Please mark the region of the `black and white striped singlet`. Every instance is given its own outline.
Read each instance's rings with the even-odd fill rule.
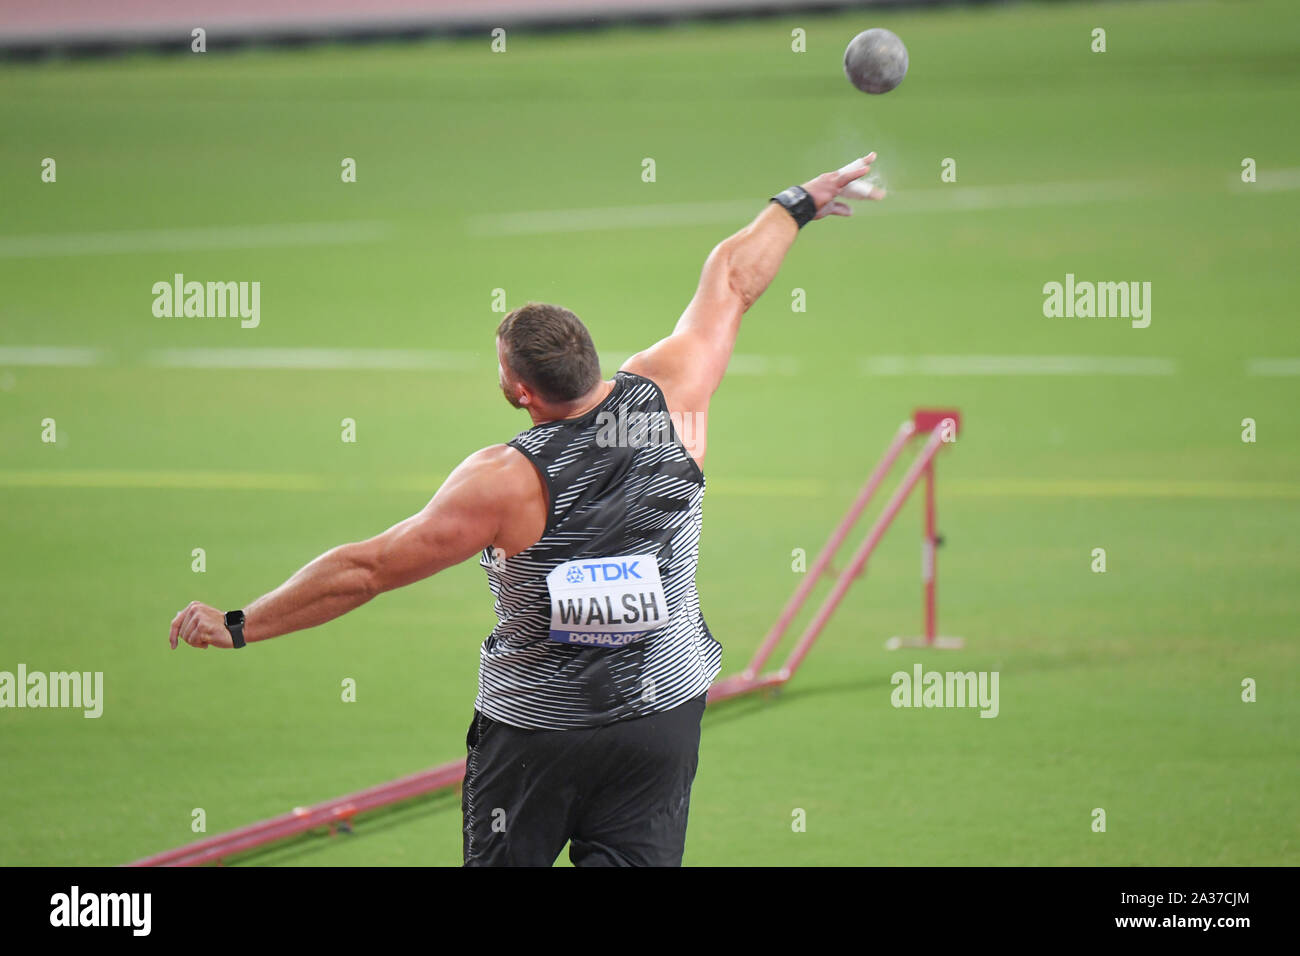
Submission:
[[[705,478],[670,421],[663,394],[654,381],[621,371],[605,401],[579,418],[543,423],[521,433],[508,443],[528,457],[541,473],[549,492],[547,524],[540,541],[511,558],[494,560],[492,549],[485,549],[480,561],[487,573],[499,622],[482,644],[476,708],[489,717],[520,728],[557,730],[595,727],[624,719],[668,710],[705,692],[720,670],[721,649],[702,617],[695,583]]]

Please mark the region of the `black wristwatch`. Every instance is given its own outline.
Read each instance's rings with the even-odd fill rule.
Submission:
[[[246,643],[244,637],[245,615],[243,609],[225,612],[224,623],[232,638],[234,649],[244,648]]]
[[[794,219],[800,229],[817,215],[816,205],[810,194],[801,186],[792,186],[772,197],[770,201],[780,204]]]

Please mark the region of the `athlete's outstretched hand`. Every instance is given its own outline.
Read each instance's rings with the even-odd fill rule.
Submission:
[[[820,219],[828,215],[852,216],[852,208],[840,199],[880,200],[885,197],[885,189],[870,183],[864,183],[857,181],[869,173],[876,156],[875,151],[837,170],[825,173],[802,185],[817,206],[818,211],[814,219]]]
[[[201,649],[211,646],[222,648],[233,648],[233,640],[225,625],[225,616],[222,611],[198,602],[193,602],[176,615],[171,624],[169,639],[172,650],[178,646],[178,639],[194,647]]]

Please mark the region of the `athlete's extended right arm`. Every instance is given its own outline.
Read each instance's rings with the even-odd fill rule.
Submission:
[[[671,335],[628,360],[623,369],[654,379],[664,391],[670,405],[685,410],[702,411],[723,377],[745,312],[753,305],[773,279],[800,230],[789,211],[771,202],[748,226],[719,243],[706,259],[697,290]],[[847,185],[869,173],[874,153],[843,169],[826,173],[802,185],[817,207],[816,219],[831,215],[850,215],[851,208],[836,198]],[[882,198],[883,190],[863,190],[863,198]]]

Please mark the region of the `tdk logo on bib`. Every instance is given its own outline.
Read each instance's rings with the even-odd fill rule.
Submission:
[[[668,610],[656,557],[652,555],[629,555],[572,560],[559,565],[548,574],[547,582],[551,603],[550,639],[560,642],[612,648],[623,646],[668,622]]]
[[[565,574],[565,582],[570,584],[593,583],[635,579],[642,580],[637,568],[642,558],[628,560],[620,559],[615,561],[579,564],[569,563]]]

